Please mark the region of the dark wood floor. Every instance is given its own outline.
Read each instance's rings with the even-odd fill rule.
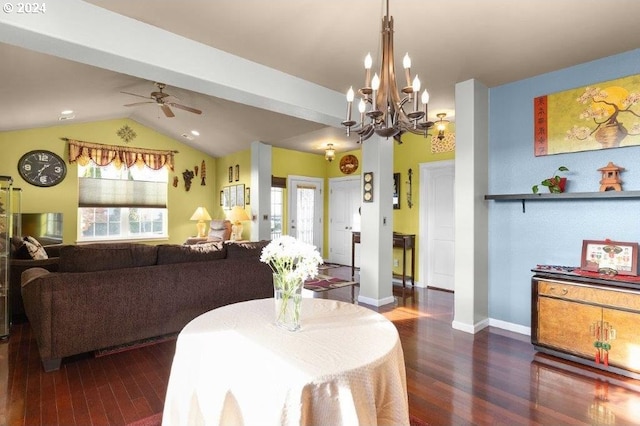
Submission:
[[[452,330],[453,294],[443,291],[417,289],[413,291],[395,288],[396,304],[379,310],[397,326],[401,337],[406,363],[410,413],[432,425],[507,425],[528,424],[551,425],[569,424],[628,425],[640,423],[640,382],[613,375],[604,375],[593,370],[536,354],[526,336],[489,328],[474,335]],[[162,411],[164,397],[176,341],[170,341],[97,358],[87,355],[64,360],[60,372],[43,373],[28,323],[14,326],[8,343],[0,343],[0,425],[123,425]],[[351,293],[346,288],[328,292],[332,298],[348,301]],[[327,271],[333,275],[346,277],[351,268],[337,268]]]

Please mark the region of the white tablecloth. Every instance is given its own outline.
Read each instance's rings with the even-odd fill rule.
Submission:
[[[188,324],[178,337],[163,413],[163,425],[365,425],[409,425],[405,368],[402,348],[395,326],[380,314],[359,306],[338,301],[319,299],[302,299],[301,331],[290,332],[275,326],[274,299],[262,299],[230,305],[205,313]]]

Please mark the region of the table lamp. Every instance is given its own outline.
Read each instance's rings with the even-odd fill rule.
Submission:
[[[198,221],[196,225],[197,229],[197,237],[201,238],[206,236],[206,229],[207,225],[206,225],[205,221],[209,221],[212,219],[205,207],[198,207],[195,211],[193,215],[191,216],[190,220],[194,221]]]
[[[250,218],[246,212],[245,209],[239,206],[234,206],[229,214],[228,218],[232,223],[232,229],[231,240],[236,241],[241,240],[242,236],[243,226],[241,222],[244,221],[250,220]]]

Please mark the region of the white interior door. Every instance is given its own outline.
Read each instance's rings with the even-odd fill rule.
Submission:
[[[288,229],[290,235],[302,241],[316,246],[321,254],[323,251],[322,217],[323,211],[323,201],[322,197],[323,185],[323,180],[316,178],[297,176],[290,176],[288,180],[288,220],[289,224]]]
[[[445,162],[431,163],[421,165],[421,176],[420,180],[421,200],[426,201],[421,204],[421,223],[425,225],[426,235],[421,236],[426,242],[426,248],[422,244],[420,252],[422,258],[420,264],[426,269],[426,286],[439,288],[454,291],[454,239],[455,233],[454,210],[454,161],[446,161]],[[425,275],[425,270],[421,269],[421,277]]]
[[[352,245],[352,232],[356,231],[360,231],[360,215],[359,211],[360,205],[360,179],[357,177],[339,178],[330,179],[329,184],[330,189],[329,202],[329,262],[345,265],[351,265],[352,257],[351,249]],[[356,261],[356,266],[360,263]]]

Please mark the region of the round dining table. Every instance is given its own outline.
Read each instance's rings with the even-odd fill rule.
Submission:
[[[167,389],[162,422],[164,426],[226,425],[409,425],[405,366],[401,343],[396,327],[382,315],[364,307],[334,300],[303,298],[301,310],[301,329],[295,333],[276,326],[274,299],[260,299],[225,306],[205,313],[191,321],[179,334]]]

